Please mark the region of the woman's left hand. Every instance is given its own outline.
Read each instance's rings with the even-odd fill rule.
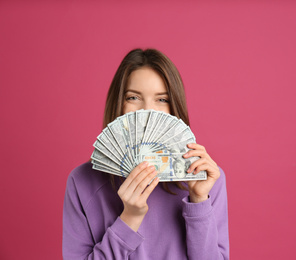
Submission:
[[[184,158],[189,158],[194,156],[198,156],[201,158],[192,163],[187,172],[190,173],[196,174],[200,171],[205,170],[207,171],[207,180],[188,181],[189,193],[190,198],[190,202],[197,203],[207,200],[209,193],[216,181],[220,176],[220,172],[217,165],[209,155],[206,151],[205,147],[195,143],[186,145],[188,148],[192,149],[183,155]]]

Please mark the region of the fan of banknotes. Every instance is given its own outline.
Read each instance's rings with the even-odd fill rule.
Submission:
[[[181,156],[188,151],[187,143],[195,143],[195,137],[189,127],[180,119],[164,112],[152,110],[138,110],[123,115],[117,118],[107,126],[97,138],[94,144],[95,148],[91,156],[93,169],[124,177],[127,177],[132,170],[140,163],[144,161],[148,161],[150,165],[154,165],[158,173],[159,181],[176,181],[203,180],[207,179],[206,171],[201,171],[197,174],[187,173],[187,170],[194,161],[200,159],[199,157],[191,157],[186,159]]]

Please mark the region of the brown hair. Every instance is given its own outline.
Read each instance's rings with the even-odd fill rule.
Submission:
[[[160,75],[164,82],[169,96],[170,113],[175,116],[183,120],[189,126],[189,121],[184,88],[182,79],[177,69],[171,60],[161,52],[155,49],[148,49],[144,50],[140,49],[134,49],[125,56],[117,70],[110,86],[107,97],[105,108],[103,126],[104,128],[119,116],[123,114],[123,106],[128,79],[132,72],[138,69],[145,67],[151,68]],[[180,182],[176,182],[177,188],[186,189]],[[168,187],[167,183],[163,183],[164,189],[171,193],[172,193]],[[112,183],[114,184],[114,176],[110,174]]]

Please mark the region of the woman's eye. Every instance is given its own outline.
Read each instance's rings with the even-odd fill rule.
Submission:
[[[159,102],[169,103],[168,99],[162,98],[158,100],[161,101]]]
[[[127,97],[126,100],[134,100],[139,99],[135,96],[129,96],[131,97]]]

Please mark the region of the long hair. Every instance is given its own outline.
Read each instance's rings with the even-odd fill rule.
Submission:
[[[160,75],[166,87],[169,97],[170,113],[175,116],[183,120],[189,126],[188,110],[187,109],[185,93],[182,79],[177,69],[171,60],[161,52],[155,49],[148,49],[144,50],[140,49],[134,49],[127,54],[122,61],[116,72],[109,89],[106,102],[104,115],[103,128],[107,127],[107,125],[119,116],[123,114],[123,106],[128,79],[132,72],[138,69],[145,67],[151,68]],[[176,186],[182,189],[186,189],[180,182],[175,182]],[[173,194],[168,187],[167,183],[163,183],[165,190]],[[112,183],[114,186],[114,176],[110,174]]]

